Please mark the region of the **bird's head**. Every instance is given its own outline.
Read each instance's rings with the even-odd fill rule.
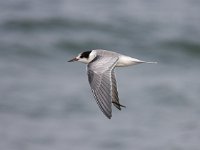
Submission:
[[[78,56],[68,61],[68,62],[72,62],[77,61],[88,64],[89,63],[96,57],[96,53],[93,51],[87,51],[80,53]]]

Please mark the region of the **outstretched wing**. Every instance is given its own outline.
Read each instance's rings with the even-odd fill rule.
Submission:
[[[112,78],[113,75],[112,74],[114,68],[118,60],[118,57],[109,57],[97,56],[93,61],[89,63],[87,68],[88,70],[88,78],[91,88],[93,94],[98,105],[103,113],[110,119],[112,116],[112,111],[111,107],[113,99],[112,100],[113,92],[114,90],[114,95],[115,99],[119,97],[115,95],[117,95],[116,83],[115,79]],[[113,85],[113,81],[115,81],[115,85]]]
[[[120,104],[119,101],[118,93],[117,89],[117,85],[115,76],[114,69],[113,69],[111,73],[112,85],[112,102],[114,106],[120,110],[121,110]]]

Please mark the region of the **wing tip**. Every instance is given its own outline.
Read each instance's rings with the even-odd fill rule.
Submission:
[[[126,108],[126,106],[122,105],[121,104],[114,101],[112,102],[113,104],[117,109],[121,110],[121,106],[122,107]]]
[[[109,119],[113,118],[112,117],[112,115],[108,116],[108,115],[105,116]]]
[[[105,116],[109,119],[111,119],[112,115],[112,112],[108,112],[110,113],[103,111],[102,111]]]

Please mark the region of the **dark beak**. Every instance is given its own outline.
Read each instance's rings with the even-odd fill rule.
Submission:
[[[68,61],[69,62],[79,61],[78,60],[76,57]]]

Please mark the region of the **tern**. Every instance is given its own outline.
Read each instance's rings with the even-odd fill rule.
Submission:
[[[97,50],[86,51],[81,53],[76,57],[68,61],[68,62],[72,62],[77,61],[87,64],[87,68],[88,80],[91,87],[92,92],[97,103],[99,107],[104,114],[107,118],[111,119],[112,115],[112,103],[117,109],[121,110],[121,107],[125,107],[126,106],[120,104],[118,95],[117,86],[114,70],[115,67],[124,67],[138,64],[143,63],[157,63],[155,62],[148,62],[144,61],[124,55],[111,51],[99,49],[95,49]]]

